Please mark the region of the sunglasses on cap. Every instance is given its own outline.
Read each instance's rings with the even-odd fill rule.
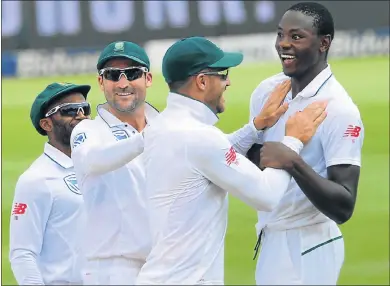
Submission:
[[[64,103],[54,107],[48,111],[45,115],[45,117],[48,117],[54,114],[59,111],[62,116],[66,116],[73,117],[77,116],[80,112],[86,116],[89,116],[91,113],[91,108],[89,103],[87,102],[84,102],[80,103]]]
[[[206,75],[217,76],[221,78],[221,79],[225,81],[228,78],[229,70],[227,69],[223,70],[217,71],[210,71],[200,72],[193,75],[195,76],[201,74]]]
[[[144,73],[148,72],[148,68],[144,67],[130,67],[122,69],[109,67],[110,68],[104,68],[99,71],[99,75],[102,76],[107,80],[118,82],[123,74],[126,78],[129,81],[131,81],[141,78]]]

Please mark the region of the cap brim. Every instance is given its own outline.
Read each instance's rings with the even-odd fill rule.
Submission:
[[[239,53],[231,53],[225,52],[224,55],[225,53],[224,57],[215,63],[209,66],[211,68],[228,68],[235,67],[242,63],[243,59],[243,54]]]
[[[113,59],[122,58],[129,59],[134,61],[146,67],[148,67],[148,64],[138,58],[134,56],[128,55],[112,55],[105,57],[99,64],[97,68],[98,68],[98,70],[102,69],[107,62],[108,61]]]

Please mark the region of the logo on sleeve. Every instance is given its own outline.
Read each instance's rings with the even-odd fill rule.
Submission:
[[[123,140],[124,139],[129,138],[129,137],[128,133],[124,130],[114,130],[116,131],[112,131],[113,135],[115,136],[117,141]]]
[[[344,133],[343,137],[347,137],[358,138],[360,135],[361,127],[354,125],[348,125],[348,126],[345,132]]]
[[[81,195],[81,193],[79,189],[77,181],[76,176],[75,174],[71,174],[65,177],[64,176],[64,181],[69,189],[74,193]]]
[[[81,133],[79,134],[78,134],[74,137],[73,142],[73,148],[75,148],[84,142],[85,142],[86,138],[86,137],[85,133]]]
[[[12,216],[13,214],[15,220],[18,220],[18,216],[21,215],[25,214],[27,208],[27,204],[23,203],[15,203],[12,213]]]
[[[225,153],[225,157],[227,165],[235,164],[238,165],[237,154],[234,148],[232,147]]]

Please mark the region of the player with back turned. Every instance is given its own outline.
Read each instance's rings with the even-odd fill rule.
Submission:
[[[243,55],[239,53],[226,53],[210,41],[202,37],[189,37],[176,42],[167,51],[163,60],[163,75],[170,89],[165,110],[159,115],[145,131],[145,143],[146,189],[150,229],[152,234],[152,249],[137,279],[137,284],[148,285],[220,285],[224,283],[224,244],[227,225],[228,192],[256,209],[270,211],[276,206],[288,187],[291,177],[286,171],[269,168],[262,172],[240,153],[245,144],[258,137],[258,129],[271,126],[276,122],[280,115],[271,119],[264,114],[273,114],[280,108],[285,111],[287,107],[274,98],[283,99],[286,93],[279,94],[273,91],[266,108],[262,109],[254,120],[237,131],[227,135],[213,125],[219,120],[217,115],[225,110],[224,92],[230,86],[229,69],[237,66],[243,61]],[[325,106],[317,103],[290,118],[280,150],[279,154],[268,155],[266,146],[263,150],[263,160],[276,161],[288,168],[292,161],[298,158],[301,149],[325,118]],[[264,126],[253,127],[254,121],[259,122],[263,121]]]

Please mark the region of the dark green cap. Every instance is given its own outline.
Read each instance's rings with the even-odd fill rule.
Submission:
[[[237,66],[243,61],[243,55],[240,53],[230,53],[222,51],[219,47],[210,41],[203,37],[189,37],[178,41],[171,46],[164,55],[162,66],[163,75],[167,83],[184,80],[188,77],[197,73],[207,68],[225,69]]]
[[[138,45],[134,43],[125,41],[119,41],[111,43],[105,47],[100,56],[98,60],[97,67],[98,70],[102,69],[107,61],[116,58],[125,58],[133,60],[148,68],[150,71],[150,63],[149,58],[146,53],[144,49]]]
[[[47,135],[45,131],[40,127],[39,123],[42,118],[44,118],[44,113],[48,106],[55,100],[67,94],[79,92],[86,98],[92,86],[86,85],[78,85],[70,83],[52,83],[45,88],[35,99],[32,105],[30,113],[30,117],[34,127],[42,135]]]

